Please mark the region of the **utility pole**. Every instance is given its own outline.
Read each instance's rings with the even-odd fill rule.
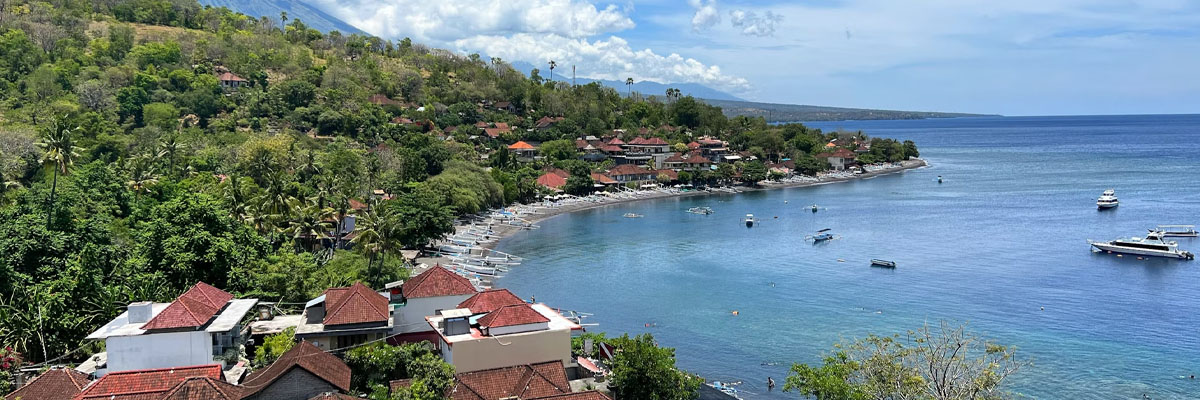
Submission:
[[[572,65],[572,86],[576,86],[576,82],[575,65]]]

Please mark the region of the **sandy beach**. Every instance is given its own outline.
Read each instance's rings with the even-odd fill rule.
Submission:
[[[735,191],[717,190],[675,191],[646,191],[630,197],[619,197],[597,198],[593,201],[583,201],[538,208],[535,212],[522,215],[524,220],[534,224],[559,215],[617,204],[674,197],[700,196],[802,187],[843,182],[902,172],[906,170],[929,166],[925,159],[902,161],[899,166],[856,174],[826,175],[815,180],[792,182],[769,182],[758,187],[738,186]],[[413,274],[418,274],[431,266],[451,263],[450,259],[443,256],[423,254],[416,259]],[[510,225],[498,224],[493,227],[494,236],[498,239],[480,246],[492,250],[501,240],[526,229]]]

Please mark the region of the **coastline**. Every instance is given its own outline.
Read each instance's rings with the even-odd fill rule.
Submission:
[[[672,192],[668,193],[652,193],[645,196],[633,198],[611,198],[601,201],[571,204],[550,208],[543,208],[534,213],[525,215],[524,219],[533,224],[561,215],[613,205],[649,200],[738,193],[804,187],[867,179],[879,176],[897,173],[929,166],[928,162],[922,159],[902,161],[900,166],[851,176],[837,176],[811,181],[800,182],[770,183],[756,187],[738,187],[738,192],[712,191]],[[488,249],[494,249],[499,242],[525,229],[508,225],[498,225],[493,227],[494,236],[496,240],[479,246]],[[451,260],[443,256],[427,256],[423,255],[415,259],[413,274],[417,274],[434,265],[449,263]]]

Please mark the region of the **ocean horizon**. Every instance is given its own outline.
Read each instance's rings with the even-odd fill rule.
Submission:
[[[1200,370],[1200,339],[1195,335],[1200,315],[1193,310],[1200,296],[1200,272],[1195,261],[1119,257],[1091,252],[1087,241],[1140,235],[1159,224],[1197,224],[1200,217],[1200,182],[1194,180],[1200,161],[1193,144],[1200,141],[1200,115],[989,117],[887,121],[842,121],[806,123],[823,130],[863,130],[868,136],[915,140],[930,167],[843,183],[737,194],[662,199],[612,205],[542,220],[541,228],[503,239],[497,249],[527,258],[496,284],[566,309],[592,313],[589,330],[617,334],[652,333],[662,346],[675,347],[680,367],[712,380],[739,381],[748,398],[796,398],[797,394],[765,389],[768,375],[781,384],[792,362],[817,363],[837,342],[871,334],[901,334],[940,321],[968,324],[968,329],[1000,343],[1018,347],[1018,356],[1034,362],[1011,379],[1014,392],[1033,398],[1196,398],[1200,383],[1188,377]],[[1112,187],[1123,202],[1116,210],[1097,212],[1095,197]],[[826,227],[840,238],[813,246],[803,238]],[[869,267],[872,257],[897,261],[895,271]],[[717,213],[705,217],[684,212],[694,206],[711,206]],[[1200,251],[1200,239],[1179,239],[1181,249]],[[752,212],[762,222],[747,230],[740,219]],[[646,215],[637,219],[621,218],[628,212]]]

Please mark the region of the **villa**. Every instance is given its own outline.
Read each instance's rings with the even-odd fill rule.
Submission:
[[[467,279],[441,267],[433,267],[405,281],[402,285],[392,288],[390,304],[393,308],[394,329],[392,333],[405,334],[420,332],[432,332],[432,328],[426,322],[425,317],[435,315],[441,310],[458,308],[459,304],[477,293],[473,284]]]
[[[389,312],[388,297],[373,290],[360,283],[356,283],[349,287],[328,289],[320,296],[306,303],[303,314],[295,334],[298,339],[307,340],[313,345],[325,351],[337,350],[375,340],[383,339],[390,334],[393,327]]]
[[[474,301],[469,301],[461,305],[469,307],[441,311],[435,316],[426,317],[428,324],[436,331],[440,339],[439,347],[444,360],[455,366],[456,371],[465,372],[555,360],[565,365],[572,364],[571,337],[573,332],[582,330],[581,326],[569,320],[544,304],[527,304],[506,291],[497,293],[493,291]]]
[[[107,362],[106,367],[96,369],[97,377],[112,372],[144,369],[177,367],[207,364],[224,364],[226,351],[237,349],[240,338],[240,323],[257,303],[258,299],[234,299],[233,295],[204,283],[201,281],[170,303],[141,302],[130,304],[128,310],[86,337],[91,340],[101,340],[105,342]]]

